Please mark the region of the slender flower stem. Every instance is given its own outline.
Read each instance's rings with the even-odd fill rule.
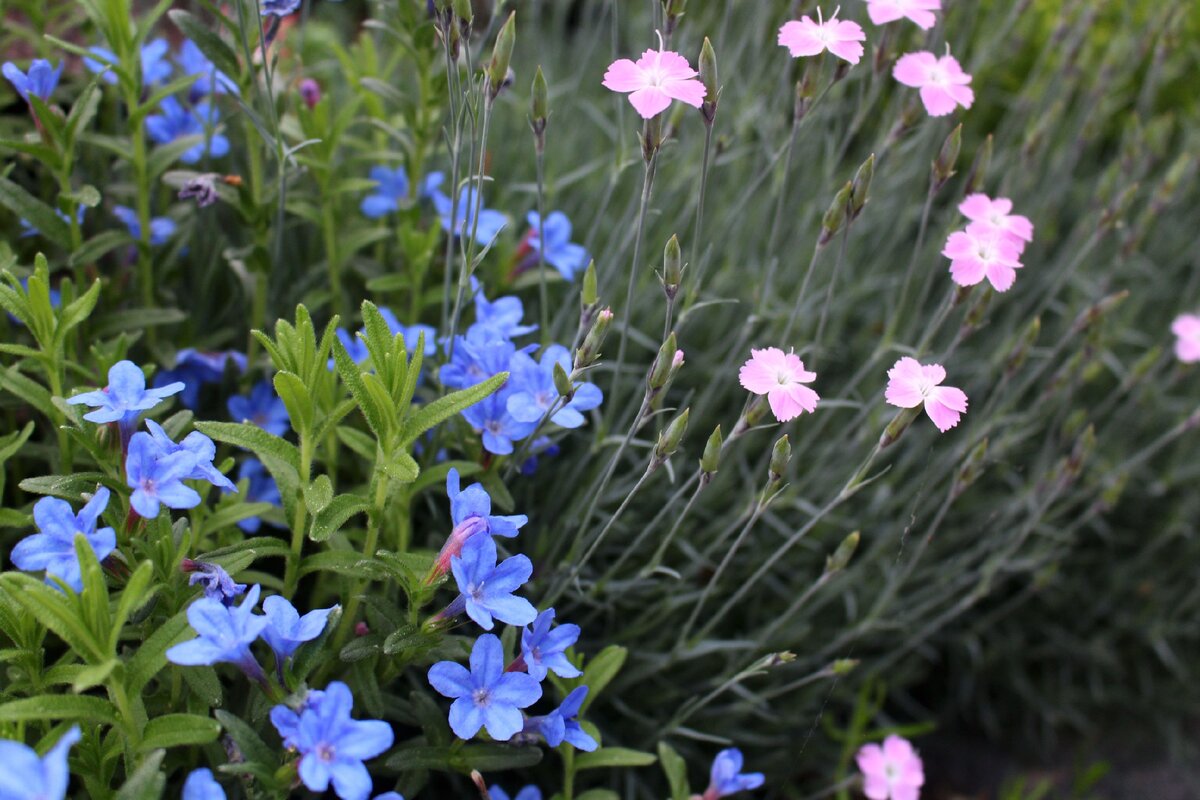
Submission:
[[[684,310],[691,306],[697,296],[703,273],[701,267],[700,251],[701,233],[711,155],[711,146],[713,130],[712,124],[705,124],[705,141],[703,151],[701,172],[693,235],[692,239],[693,257],[697,264],[693,278],[685,295]]]
[[[490,98],[490,89],[485,81],[482,89],[486,95],[483,108],[478,167],[478,171],[475,177],[475,188],[471,211],[471,232],[465,244],[454,306],[451,314],[449,340],[452,354],[453,343],[460,317],[462,304],[473,268],[473,262],[477,243],[478,224],[482,203],[484,171],[486,166],[487,140],[489,132],[493,102]],[[457,216],[452,216],[452,227],[457,228]],[[458,231],[452,231],[452,235]]]
[[[820,316],[814,342],[814,347],[820,347],[835,286],[845,260],[850,226],[848,222],[843,226],[837,261],[830,278]]]
[[[914,245],[899,294],[895,303],[891,308],[888,315],[888,322],[882,340],[884,344],[890,343],[898,327],[900,315],[905,312],[905,305],[910,288],[918,258],[923,248],[933,201],[936,191],[934,181],[931,179],[923,207],[917,238]]]
[[[643,186],[636,226],[633,259],[630,270],[624,314],[624,324],[622,328],[606,417],[606,427],[610,427],[618,406],[629,333],[632,327],[632,317],[634,293],[640,266],[644,230],[657,164],[657,149],[645,163]],[[648,131],[650,121],[646,121]]]
[[[538,219],[539,217],[538,233],[539,245],[537,249],[538,255],[539,297],[539,311],[542,347],[550,343],[549,316],[546,281],[545,258],[545,243],[544,162],[544,152],[542,146],[535,146],[537,201]]]
[[[821,253],[825,249],[819,240],[815,245],[799,291],[792,307],[781,341],[785,343],[789,340],[796,323],[808,287]]]

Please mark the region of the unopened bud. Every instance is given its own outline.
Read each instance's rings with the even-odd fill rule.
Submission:
[[[566,371],[560,362],[555,362],[552,372],[554,385],[560,396],[569,400],[573,397],[575,389]]]
[[[901,409],[887,426],[880,439],[880,449],[886,448],[897,441],[904,432],[918,416],[921,406],[914,408]]]
[[[758,664],[759,668],[768,669],[780,666],[794,662],[797,658],[796,654],[790,651],[783,651],[769,654],[762,659]]]
[[[669,38],[674,31],[676,27],[678,19],[683,15],[687,0],[663,0],[663,7],[666,36]]]
[[[301,80],[298,86],[298,91],[307,108],[311,110],[320,102],[321,96],[321,89],[317,81],[311,78],[306,78]]]
[[[956,499],[973,484],[980,474],[987,451],[989,442],[988,438],[984,437],[973,449],[957,473],[952,489],[952,498]]]
[[[660,465],[668,459],[677,450],[686,431],[690,409],[685,409],[682,413],[676,416],[660,435],[654,449],[653,463],[655,466]]]
[[[648,165],[658,151],[663,139],[662,126],[662,115],[658,114],[653,117],[644,121],[642,138],[643,160]]]
[[[473,4],[471,0],[453,0],[452,6],[454,14],[461,22],[467,25],[471,24],[473,20],[474,14]]]
[[[583,277],[581,293],[581,303],[582,307],[585,311],[595,306],[598,301],[598,293],[596,271],[594,260],[590,260]]]
[[[671,375],[671,369],[677,349],[675,332],[671,332],[661,346],[650,372],[648,383],[650,390],[655,391],[662,390],[667,384]]]
[[[772,484],[776,484],[782,481],[791,458],[792,452],[789,437],[785,434],[776,441],[769,464],[769,479]]]
[[[853,188],[853,183],[848,181],[837,193],[834,199],[825,213],[822,220],[822,230],[818,242],[819,247],[827,244],[841,229],[845,223]]]
[[[970,194],[982,191],[985,183],[987,172],[989,168],[993,150],[993,135],[989,134],[977,151],[972,167],[966,182],[965,193]]]
[[[982,322],[993,295],[993,291],[985,291],[967,313],[961,328],[961,331],[964,336],[976,330]]]
[[[664,249],[663,272],[661,278],[663,286],[668,298],[674,300],[682,280],[683,267],[681,250],[677,236],[673,235],[668,241]]]
[[[1123,290],[1107,296],[1090,306],[1078,315],[1072,326],[1072,334],[1076,334],[1100,321],[1103,317],[1122,303],[1131,293],[1127,290]]]
[[[804,117],[815,98],[819,75],[818,60],[806,60],[805,69],[795,87],[795,96],[793,118],[793,124],[797,123]]]
[[[1113,202],[1106,207],[1102,213],[1098,224],[1099,228],[1106,231],[1119,226],[1125,214],[1128,210],[1140,188],[1140,184],[1135,182],[1124,189]]]
[[[707,441],[700,460],[700,469],[703,474],[710,476],[718,471],[723,439],[721,428],[718,424]]]
[[[933,182],[933,191],[938,191],[955,173],[954,168],[961,150],[961,135],[962,127],[961,122],[947,137],[943,143],[937,157],[932,164]]]
[[[601,345],[606,337],[613,318],[612,309],[606,308],[599,312],[591,328],[586,335],[583,343],[575,354],[573,369],[578,371],[592,365],[599,357]]]
[[[829,669],[832,674],[840,677],[848,674],[854,670],[860,662],[858,659],[838,659],[830,664]]]
[[[870,188],[873,177],[875,159],[875,155],[871,154],[868,158],[859,168],[852,182],[850,202],[850,220],[852,221],[857,218],[868,201]]]
[[[548,119],[548,88],[540,65],[536,71],[531,88],[531,111],[530,120],[539,152],[544,148],[544,134]]]
[[[470,773],[471,780],[480,794],[481,800],[491,800],[491,795],[484,778],[478,770],[472,770]]]
[[[833,553],[826,558],[825,574],[835,573],[844,570],[857,549],[860,539],[860,532],[856,531],[845,537]]]
[[[515,11],[513,11],[501,28],[497,36],[488,70],[488,81],[491,101],[495,99],[505,85],[509,78],[509,67],[515,43],[516,30],[515,23]]]
[[[719,99],[719,86],[716,56],[709,39],[705,37],[698,61],[699,76],[706,89],[706,93],[700,109],[707,125],[711,126],[715,118]]]

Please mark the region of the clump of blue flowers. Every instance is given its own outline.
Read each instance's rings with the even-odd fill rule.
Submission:
[[[110,497],[109,490],[101,486],[77,515],[66,501],[50,497],[39,500],[34,507],[34,520],[40,532],[24,539],[15,546],[11,553],[12,562],[20,569],[28,571],[46,571],[47,582],[56,577],[77,592],[82,591],[82,577],[75,544],[75,536],[83,535],[98,560],[103,562],[116,548],[116,534],[112,527],[97,528],[100,515],[106,508]]]

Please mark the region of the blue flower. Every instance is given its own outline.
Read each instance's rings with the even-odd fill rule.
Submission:
[[[523,729],[522,709],[532,705],[543,695],[540,684],[526,673],[505,672],[502,644],[494,634],[483,634],[475,641],[469,660],[470,670],[454,662],[442,661],[429,668],[428,679],[434,689],[445,697],[454,698],[449,714],[449,725],[460,739],[471,739],[483,726],[493,739],[499,742],[507,741]]]
[[[475,430],[482,434],[482,442],[485,450],[496,455],[508,455],[514,451],[513,442],[526,438],[537,428],[537,422],[521,422],[507,411],[507,402],[512,393],[508,390],[502,389],[463,411],[462,415]]]
[[[333,682],[322,692],[312,692],[300,714],[284,705],[277,705],[270,712],[271,721],[284,739],[285,745],[300,752],[299,777],[308,789],[315,792],[325,792],[331,783],[336,794],[343,800],[366,800],[371,794],[372,779],[363,762],[388,750],[394,742],[394,732],[387,722],[376,720],[354,720],[350,715],[353,705],[353,697],[349,688],[342,682]]]
[[[531,625],[522,631],[521,640],[521,652],[528,674],[540,681],[545,679],[548,671],[552,671],[561,678],[573,678],[583,674],[566,658],[565,651],[577,641],[581,632],[579,626],[569,623],[551,627],[555,617],[555,610],[551,608],[540,613]]]
[[[33,59],[27,73],[23,72],[12,62],[5,62],[0,69],[22,98],[28,102],[30,94],[46,103],[57,86],[63,69],[62,63],[55,67],[46,59]]]
[[[190,559],[184,559],[181,565],[182,570],[187,573],[191,573],[189,579],[189,586],[202,585],[205,598],[217,600],[228,606],[238,596],[244,594],[247,588],[245,584],[236,584],[226,570],[217,564],[197,561]]]
[[[763,785],[765,779],[762,773],[741,773],[743,766],[743,756],[739,749],[729,748],[718,753],[713,762],[710,777],[710,785],[704,797],[720,798],[739,792],[756,789]]]
[[[20,569],[28,571],[46,570],[48,583],[51,575],[57,577],[77,592],[82,591],[81,569],[75,548],[75,536],[80,533],[86,538],[98,560],[103,560],[116,549],[116,536],[113,528],[107,527],[97,529],[96,525],[109,500],[109,489],[101,487],[76,516],[69,504],[60,499],[45,496],[34,505],[33,514],[39,533],[31,535],[19,542],[11,551],[11,561]]]
[[[299,8],[301,0],[262,0],[261,7],[261,15],[266,16],[271,15],[281,17],[289,15],[293,13]]]
[[[183,44],[176,59],[185,74],[201,76],[190,86],[190,95],[193,100],[211,93],[221,94],[226,93],[236,95],[240,94],[237,84],[226,74],[216,69],[213,63],[206,57],[192,40],[186,39]]]
[[[5,740],[0,740],[0,763],[3,767],[0,771],[0,798],[16,800],[61,800],[66,797],[70,778],[68,759],[70,748],[82,738],[79,726],[75,725],[60,737],[44,758],[40,758],[34,749],[20,742]]]
[[[506,338],[514,338],[535,331],[538,326],[521,324],[524,315],[522,301],[516,296],[503,296],[489,302],[483,291],[482,286],[473,276],[471,281],[476,311],[476,321],[473,327],[485,327]]]
[[[34,236],[39,234],[40,230],[32,225],[29,221],[22,218],[19,221],[21,232],[18,237],[23,238]],[[76,218],[77,224],[82,225],[87,207],[81,204],[76,207]],[[69,225],[71,220],[66,213],[56,208],[54,214]]]
[[[450,558],[450,567],[461,594],[445,613],[449,618],[462,609],[473,620],[487,631],[494,627],[493,618],[511,625],[527,625],[535,619],[538,613],[529,601],[514,594],[532,575],[532,563],[526,555],[513,555],[497,565],[497,548],[491,536],[477,534],[466,541],[460,555]]]
[[[187,777],[182,791],[181,800],[226,800],[226,794],[222,787],[215,779],[211,771],[205,767],[192,771]]]
[[[483,532],[508,538],[517,537],[518,530],[529,521],[527,515],[491,515],[491,498],[485,488],[479,483],[472,484],[465,489],[460,489],[460,477],[457,469],[452,468],[447,472],[446,491],[451,504],[451,515],[455,531],[466,525],[472,526],[472,532]]]
[[[97,423],[121,422],[123,428],[131,431],[141,411],[152,408],[164,399],[182,391],[186,386],[181,382],[175,382],[161,387],[146,389],[144,372],[131,361],[123,360],[112,366],[108,373],[108,384],[106,388],[76,395],[65,401],[72,405],[84,404],[97,410],[84,414],[84,419]]]
[[[166,657],[172,663],[183,666],[210,666],[220,663],[233,663],[256,680],[263,675],[249,648],[269,623],[267,618],[253,613],[260,597],[261,587],[256,585],[250,588],[240,606],[227,606],[219,600],[204,598],[198,599],[188,608],[187,619],[198,637],[173,646],[166,651]]]
[[[507,218],[503,213],[480,206],[477,225],[475,221],[475,186],[466,186],[460,192],[458,206],[454,208],[450,197],[434,189],[430,195],[445,232],[464,237],[470,237],[473,231],[476,241],[482,245],[489,245],[507,223]]]
[[[399,210],[400,202],[408,197],[409,181],[406,171],[402,165],[393,169],[380,165],[372,167],[369,173],[370,179],[377,184],[376,190],[363,199],[360,206],[362,213],[369,218],[375,219]]]
[[[450,360],[439,369],[439,379],[445,387],[459,389],[468,388],[484,381],[494,375],[508,370],[513,356],[517,351],[516,346],[499,332],[485,326],[472,326],[465,336],[456,336]],[[448,343],[445,349],[450,350]]]
[[[248,397],[237,395],[231,396],[227,403],[228,410],[233,420],[253,424],[276,436],[283,436],[290,428],[290,420],[285,404],[275,393],[273,385],[270,381],[262,381],[254,386]]]
[[[153,246],[158,246],[166,243],[175,232],[177,227],[175,221],[168,217],[155,217],[150,220],[149,243]],[[141,228],[137,212],[133,208],[118,205],[113,207],[113,213],[126,227],[131,237],[136,240],[141,240]]]
[[[190,110],[186,109],[173,97],[166,97],[159,104],[160,114],[148,116],[145,121],[146,132],[153,141],[159,144],[167,144],[184,137],[201,136],[207,140],[198,142],[180,155],[179,160],[186,164],[195,164],[206,154],[212,157],[221,157],[229,152],[230,144],[226,137],[218,133],[206,134],[208,130],[215,127],[219,120],[219,111],[210,103],[206,101],[200,103]]]
[[[177,380],[184,381],[185,387],[180,395],[180,402],[187,408],[194,410],[198,407],[201,385],[207,383],[216,383],[222,381],[227,364],[232,360],[238,372],[245,372],[247,365],[247,359],[244,353],[236,351],[201,351],[191,348],[186,348],[177,352],[174,368],[156,372],[153,382],[154,387],[159,388]]]
[[[143,45],[140,52],[142,79],[142,84],[144,88],[166,81],[171,76],[172,66],[166,58],[169,45],[166,40],[160,38]],[[119,61],[112,51],[99,46],[94,46],[88,49],[96,58],[84,58],[84,65],[91,73],[99,73],[107,67],[119,65]],[[117,82],[117,75],[110,69],[100,80],[114,86]]]
[[[157,447],[168,456],[180,452],[185,452],[195,456],[195,464],[190,473],[186,475],[186,479],[197,480],[205,480],[217,487],[227,491],[237,491],[236,486],[223,474],[215,468],[213,462],[216,452],[215,444],[209,437],[197,431],[190,432],[180,443],[176,444],[159,424],[151,420],[147,420],[146,424]]]
[[[263,601],[263,610],[269,623],[261,635],[274,652],[279,662],[291,657],[301,644],[316,639],[324,631],[329,616],[337,607],[314,610],[301,617],[292,604],[282,596],[272,596]]]
[[[238,476],[238,481],[247,480],[248,486],[245,498],[247,502],[256,502],[269,503],[281,507],[282,501],[278,487],[272,476],[266,470],[260,461],[251,457],[242,462]],[[256,516],[243,519],[237,522],[238,527],[248,533],[256,533],[262,525],[262,519]]]
[[[542,800],[542,793],[536,786],[528,785],[519,790],[514,800]],[[491,800],[510,800],[509,795],[497,785],[493,785],[488,790]]]
[[[553,344],[543,350],[540,362],[535,362],[528,355],[518,354],[511,363],[513,392],[507,400],[506,409],[519,422],[538,422],[559,401],[559,393],[554,384],[554,368],[557,363],[570,375],[572,368],[571,353],[563,345]],[[575,391],[570,401],[553,414],[550,421],[564,428],[577,428],[585,423],[583,412],[596,408],[603,402],[603,393],[596,385],[589,382],[573,383]]]
[[[576,273],[586,268],[589,258],[587,250],[582,246],[571,242],[572,225],[565,213],[558,211],[551,212],[546,218],[544,224],[544,248],[539,233],[540,217],[536,211],[530,211],[527,216],[527,222],[532,228],[526,242],[534,252],[542,251],[545,261],[555,268],[565,280],[571,281]]]
[[[188,509],[199,505],[201,497],[195,490],[183,484],[182,480],[189,477],[196,467],[197,461],[196,455],[183,449],[167,454],[149,433],[137,432],[130,440],[126,462],[126,482],[133,490],[130,501],[134,510],[144,518],[156,518],[161,504],[174,509]]]
[[[599,746],[594,738],[583,730],[577,718],[582,705],[588,693],[588,686],[579,686],[568,694],[559,707],[546,716],[530,718],[526,724],[526,729],[535,729],[541,733],[551,747],[558,747],[564,740],[583,752],[591,752]]]

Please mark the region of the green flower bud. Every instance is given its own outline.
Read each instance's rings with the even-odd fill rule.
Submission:
[[[711,126],[715,118],[719,97],[719,87],[716,57],[709,38],[705,37],[698,61],[700,79],[706,90],[706,94],[701,106],[701,112],[707,125]]]
[[[827,559],[825,569],[826,574],[836,573],[845,569],[857,549],[860,539],[860,532],[856,531],[847,536]]]
[[[511,58],[515,43],[516,30],[514,10],[509,16],[497,35],[488,69],[488,86],[491,100],[495,99],[505,84],[508,75]]]
[[[843,676],[848,674],[856,668],[860,662],[858,659],[838,659],[831,663],[829,669],[832,674],[836,676]]]
[[[654,449],[653,464],[657,466],[662,464],[677,450],[686,431],[690,409],[684,409],[684,411],[674,418],[664,431],[660,435]]]
[[[818,242],[819,247],[827,244],[840,230],[845,223],[853,189],[853,182],[847,182],[838,192],[825,214],[822,221],[822,230]]]
[[[554,365],[552,373],[554,385],[560,396],[569,400],[574,394],[574,387],[566,371],[561,364],[556,362]]]
[[[984,437],[972,450],[957,473],[952,489],[952,498],[956,499],[973,484],[980,474],[989,444],[988,438]]]
[[[581,302],[584,309],[588,309],[594,306],[598,301],[598,295],[596,271],[595,263],[593,258],[589,263],[585,271],[582,283]]]
[[[710,476],[718,471],[723,441],[721,426],[717,425],[707,441],[700,462],[700,468],[703,474]]]
[[[531,88],[531,125],[540,149],[544,142],[544,133],[548,119],[548,88],[540,65],[535,74]]]
[[[675,333],[671,332],[661,346],[650,372],[648,380],[649,388],[653,391],[662,390],[668,382],[671,375],[671,370],[677,349],[677,341]]]
[[[937,157],[932,164],[933,180],[933,190],[938,191],[955,173],[954,168],[961,150],[961,134],[962,126],[960,122],[949,135],[943,143]]]
[[[785,434],[776,441],[769,464],[769,477],[772,485],[782,481],[792,454],[789,437]]]
[[[1040,333],[1040,317],[1035,317],[1027,328],[1025,333],[1012,349],[1007,357],[1005,371],[1010,376],[1022,366],[1030,349],[1037,340]]]
[[[643,160],[648,164],[654,157],[658,151],[663,140],[662,125],[662,113],[644,121],[642,140]]]
[[[859,168],[852,182],[852,186],[850,202],[850,221],[856,219],[869,199],[869,193],[874,171],[875,155],[871,154],[868,158]]]
[[[474,11],[471,0],[453,0],[452,6],[454,14],[464,23],[468,25],[473,21]]]
[[[904,432],[912,423],[919,414],[921,406],[909,409],[901,409],[887,426],[880,440],[880,449],[886,448],[897,441]]]
[[[677,236],[673,235],[668,241],[664,249],[662,283],[665,291],[669,299],[674,299],[681,283],[683,270],[681,250]]]
[[[599,358],[600,348],[607,334],[613,318],[612,309],[606,308],[599,312],[595,321],[585,337],[584,342],[576,352],[573,367],[574,371],[578,371],[592,365]]]

